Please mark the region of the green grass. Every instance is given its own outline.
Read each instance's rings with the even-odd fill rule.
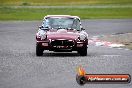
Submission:
[[[109,19],[123,18],[121,19],[128,18],[132,18],[132,8],[81,8],[83,9],[75,8],[11,8],[10,6],[37,6],[35,5],[44,6],[62,6],[66,5],[67,6],[75,6],[82,5],[80,6],[87,5],[94,5],[92,6],[101,5],[115,5],[113,6],[119,5],[117,6],[123,5],[121,6],[128,5],[132,5],[132,0],[0,0],[0,20],[42,20],[45,15],[56,15],[60,14],[69,15],[75,15],[79,16],[83,19]],[[5,7],[5,6],[9,6],[9,7]]]
[[[90,5],[105,4],[132,4],[132,0],[0,0],[0,5]]]
[[[75,15],[79,16],[83,19],[116,19],[120,18],[118,19],[132,18],[132,8],[81,8],[83,9],[79,8],[16,8],[4,7],[0,7],[0,20],[42,20],[45,15]]]

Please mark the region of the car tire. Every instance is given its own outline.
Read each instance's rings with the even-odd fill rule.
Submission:
[[[43,49],[39,46],[41,45],[36,44],[36,56],[42,56],[43,54]]]
[[[78,53],[82,56],[87,56],[87,46],[83,47],[82,48],[78,50]]]

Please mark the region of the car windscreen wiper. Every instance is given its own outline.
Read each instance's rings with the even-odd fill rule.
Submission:
[[[61,29],[65,29],[67,28],[58,27],[57,30]]]

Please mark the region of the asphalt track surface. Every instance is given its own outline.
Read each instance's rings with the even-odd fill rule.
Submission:
[[[128,74],[132,75],[132,51],[130,50],[121,49],[104,47],[100,46],[96,46],[90,45],[88,49],[88,55],[84,57],[80,56],[75,52],[69,53],[57,53],[46,51],[44,52],[43,56],[39,57],[38,58],[35,54],[35,34],[37,30],[37,26],[41,24],[41,21],[11,21],[7,22],[0,22],[0,88],[132,88],[132,83],[128,84],[87,84],[83,86],[81,86],[77,84],[75,79],[76,75],[76,68],[80,65],[82,65],[86,70],[89,73],[99,74],[99,73],[103,74],[112,73],[119,74],[123,73],[124,74]],[[104,34],[123,33],[132,32],[132,20],[127,19],[121,20],[122,19],[116,20],[83,20],[82,23],[84,27],[89,34],[90,37]]]

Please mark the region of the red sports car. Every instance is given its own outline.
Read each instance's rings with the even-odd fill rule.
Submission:
[[[80,18],[78,16],[62,15],[48,15],[44,17],[42,24],[39,28],[38,32],[36,34],[36,54],[37,56],[41,56],[43,55],[43,51],[46,50],[58,52],[69,52],[76,51],[82,56],[86,56],[87,54],[88,37],[88,35],[85,31],[85,29],[83,29],[81,25]]]

